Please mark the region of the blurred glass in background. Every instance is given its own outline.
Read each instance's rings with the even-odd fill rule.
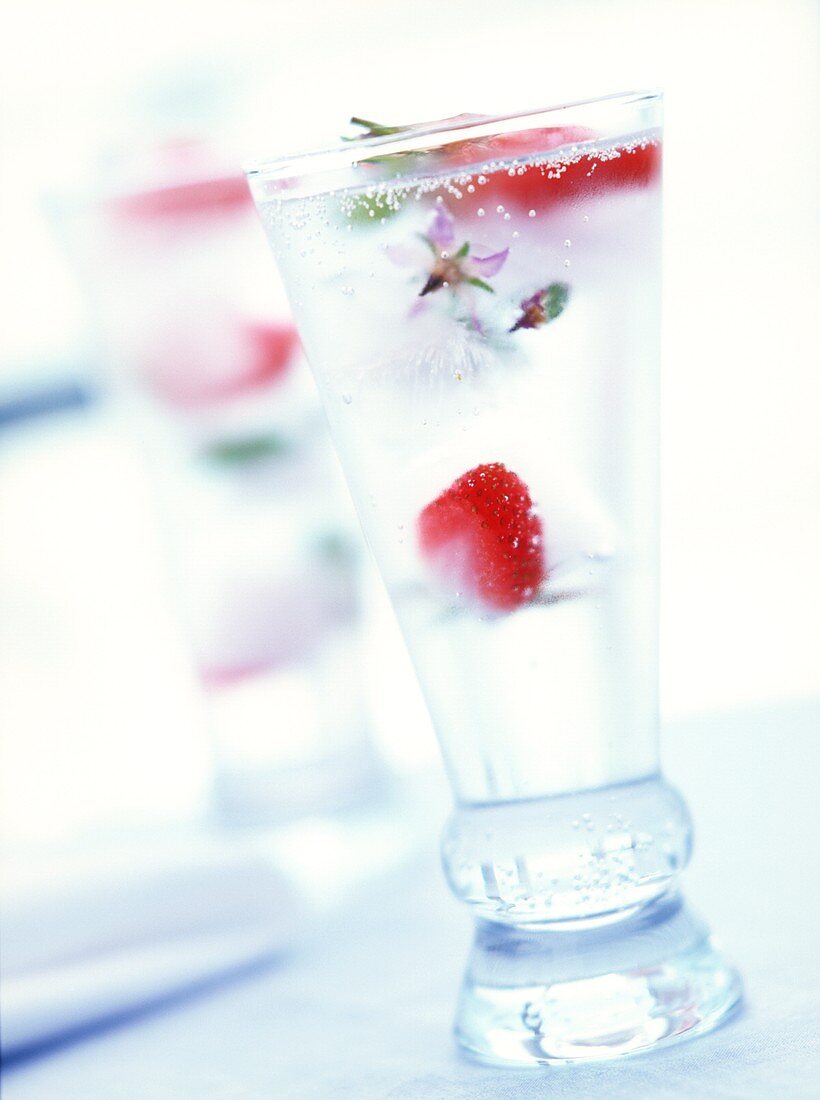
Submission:
[[[106,380],[129,409],[131,430],[145,447],[162,508],[175,587],[192,648],[213,745],[215,809],[224,822],[254,824],[357,803],[371,795],[378,771],[369,735],[361,672],[362,545],[326,434],[324,420],[274,268],[265,254],[247,187],[236,165],[208,137],[184,132],[143,147],[132,144],[115,152],[74,202],[54,204],[89,292]],[[157,131],[170,130],[168,114],[158,119]]]

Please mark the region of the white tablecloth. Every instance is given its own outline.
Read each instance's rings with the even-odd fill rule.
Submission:
[[[372,1100],[390,1098],[405,1100],[529,1100],[533,1098],[729,1098],[816,1097],[820,1092],[818,1042],[820,968],[817,941],[819,847],[816,790],[820,737],[817,706],[802,704],[752,714],[717,716],[669,729],[665,739],[667,774],[685,790],[698,826],[695,857],[685,879],[688,900],[706,916],[743,972],[748,993],[744,1012],[718,1032],[663,1052],[596,1066],[520,1071],[490,1069],[463,1060],[449,1038],[453,1005],[470,941],[470,921],[445,890],[431,841],[412,861],[365,887],[333,917],[317,921],[287,959],[196,996],[10,1067],[5,1081],[4,1100]],[[443,792],[431,798],[430,817],[443,813]]]

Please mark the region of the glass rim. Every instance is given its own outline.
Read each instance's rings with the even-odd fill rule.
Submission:
[[[353,166],[360,161],[417,152],[424,153],[466,139],[478,140],[496,135],[501,131],[513,133],[556,124],[556,118],[594,107],[614,111],[661,103],[663,96],[662,89],[652,88],[610,94],[527,111],[496,115],[465,115],[408,125],[388,134],[342,139],[334,146],[251,160],[242,166],[249,182],[282,179],[292,176]],[[575,145],[587,144],[576,140]]]

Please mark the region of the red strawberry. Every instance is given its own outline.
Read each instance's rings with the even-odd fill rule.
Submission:
[[[548,576],[541,519],[535,514],[527,485],[503,464],[496,462],[477,466],[460,477],[424,509],[418,518],[418,536],[421,552],[444,583],[468,593],[489,608],[509,612],[531,601]]]
[[[631,151],[621,148],[618,156],[610,159],[582,156],[580,160],[568,165],[560,175],[550,178],[548,168],[528,167],[523,174],[511,176],[503,172],[493,177],[485,190],[492,188],[493,198],[496,190],[509,204],[528,209],[545,210],[554,204],[586,200],[609,190],[633,187],[645,187],[659,177],[661,162],[661,147],[657,144],[636,147]]]
[[[159,342],[153,359],[146,364],[142,379],[157,396],[171,406],[193,409],[226,402],[278,382],[286,376],[294,362],[299,345],[297,331],[290,322],[237,322],[233,327],[226,321],[220,334],[225,339],[213,350],[201,331],[209,319],[198,311],[188,324],[172,330],[165,340]]]
[[[247,369],[241,377],[237,378],[236,392],[270,384],[283,378],[288,372],[293,363],[298,346],[298,336],[295,328],[290,322],[261,322],[248,325],[247,334],[254,352]]]
[[[584,155],[576,162],[565,166],[562,172],[551,177],[549,167],[523,166],[523,172],[511,175],[504,169],[493,173],[486,184],[477,187],[474,193],[464,194],[460,204],[462,210],[475,212],[479,207],[489,207],[498,202],[519,210],[536,209],[540,214],[556,204],[588,199],[608,189],[646,186],[660,176],[661,147],[658,143],[618,150],[621,155],[607,159]],[[455,163],[464,164],[503,159],[520,158],[595,138],[595,132],[581,128],[550,127],[494,137],[483,142],[463,142],[456,147]]]

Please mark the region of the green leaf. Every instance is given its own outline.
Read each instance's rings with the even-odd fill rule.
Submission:
[[[466,281],[472,285],[491,293],[495,293],[494,289],[488,283],[477,277],[471,277]]]
[[[396,205],[389,205],[386,196],[382,195],[369,196],[365,195],[360,195],[355,197],[353,206],[348,216],[350,222],[357,225],[372,224],[381,224],[381,219],[392,217],[399,212],[400,206]]]
[[[388,126],[355,116],[350,119],[351,125],[362,127],[365,132],[351,136],[343,136],[342,141],[350,143],[360,142],[365,139],[398,135],[413,129],[413,125],[395,126]],[[418,151],[408,150],[380,155],[376,154],[363,159],[360,163],[373,164],[383,163],[388,164],[401,163],[407,158],[414,158],[418,155]]]
[[[288,452],[290,446],[286,439],[277,434],[264,435],[235,440],[225,440],[212,444],[204,450],[204,458],[210,462],[223,466],[237,466],[265,459],[279,457]]]
[[[348,143],[360,142],[366,139],[399,135],[411,131],[415,128],[414,124],[398,126],[389,126],[355,116],[350,119],[350,125],[362,127],[364,132],[351,136],[342,136],[341,140]],[[403,165],[406,159],[412,161],[421,154],[429,154],[430,150],[404,150],[381,155],[377,154],[365,157],[358,163],[373,164]]]
[[[439,255],[438,250],[434,244],[429,237],[421,233],[416,234],[425,244],[429,248],[433,254],[437,259]]]
[[[320,556],[329,562],[340,564],[352,563],[356,557],[355,547],[345,535],[336,531],[324,531],[316,536],[316,550]]]
[[[544,292],[544,307],[547,321],[551,321],[555,319],[562,313],[566,306],[569,299],[570,291],[569,285],[565,283],[557,282],[549,285]]]
[[[455,258],[463,258],[467,256],[469,252],[470,247],[469,242],[465,241],[458,251],[455,255]]]

